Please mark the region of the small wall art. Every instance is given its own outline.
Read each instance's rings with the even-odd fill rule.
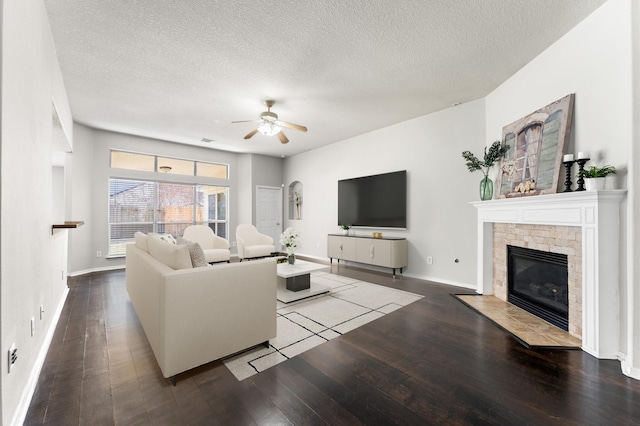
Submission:
[[[303,187],[302,183],[298,181],[293,181],[289,186],[289,219],[296,220],[302,220],[302,201]]]
[[[501,172],[498,178],[499,198],[546,194],[558,192],[559,186],[562,181],[561,170],[563,155],[568,146],[572,121],[574,94],[570,94],[504,127],[502,138],[504,144],[510,147],[501,162]]]

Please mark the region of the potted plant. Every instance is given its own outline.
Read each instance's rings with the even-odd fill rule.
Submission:
[[[288,263],[293,265],[295,262],[295,252],[298,246],[299,231],[292,229],[294,228],[289,227],[282,233],[280,238],[280,242],[285,249],[287,255],[287,259]]]
[[[604,189],[605,177],[611,174],[615,174],[616,170],[614,166],[606,165],[602,167],[592,166],[579,172],[579,176],[585,180],[585,186],[587,190],[600,190]]]
[[[343,235],[347,235],[349,234],[349,230],[351,227],[351,225],[349,224],[342,224],[339,226],[343,229],[342,230]]]
[[[492,180],[488,178],[489,169],[493,166],[496,161],[500,160],[509,149],[509,145],[502,145],[501,141],[497,140],[489,147],[489,151],[485,146],[483,161],[479,160],[476,156],[469,151],[463,151],[462,156],[466,161],[466,165],[469,171],[472,172],[479,170],[483,171],[484,176],[480,183],[480,196],[481,200],[489,200],[493,198],[493,184]]]

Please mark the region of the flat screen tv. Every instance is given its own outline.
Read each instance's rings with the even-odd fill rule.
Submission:
[[[400,171],[348,179],[338,181],[338,225],[345,224],[358,227],[383,228],[396,228],[407,229],[407,174],[405,170]]]

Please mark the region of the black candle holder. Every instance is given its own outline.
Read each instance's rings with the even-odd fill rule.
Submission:
[[[576,161],[572,160],[570,161],[563,161],[563,165],[564,165],[566,170],[565,183],[564,181],[565,188],[563,192],[572,192],[571,185],[572,187],[571,174],[571,170],[573,165]]]
[[[576,160],[577,163],[579,168],[578,173],[577,186],[578,184],[576,191],[584,191],[585,189],[584,184],[585,182],[582,173],[584,169],[585,164],[591,159],[589,158],[581,158]]]

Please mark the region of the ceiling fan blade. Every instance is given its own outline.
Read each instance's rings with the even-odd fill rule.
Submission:
[[[277,135],[279,139],[282,144],[285,144],[289,142],[288,138],[286,136],[283,131],[280,131]]]
[[[258,122],[262,120],[257,120],[253,119],[255,120],[250,120],[234,121],[230,122],[233,124],[239,123],[254,122]]]
[[[244,139],[249,139],[253,136],[258,132],[258,129],[256,128],[245,136]]]
[[[276,124],[282,127],[285,127],[297,130],[304,132],[307,132],[307,128],[304,126],[299,125],[283,121],[278,120],[277,119]]]

